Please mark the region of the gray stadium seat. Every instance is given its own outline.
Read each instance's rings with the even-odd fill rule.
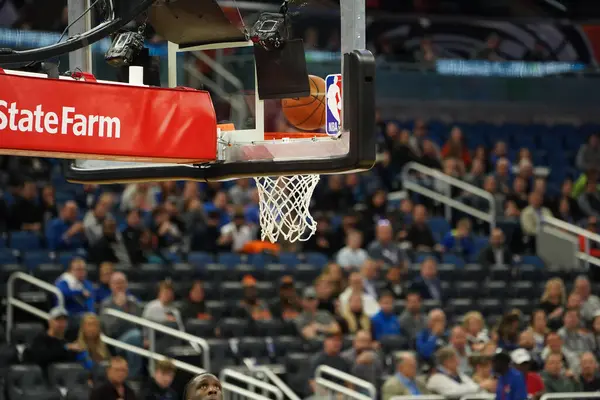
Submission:
[[[48,369],[48,380],[51,386],[58,387],[63,387],[69,389],[87,385],[88,379],[90,377],[90,373],[83,368],[79,363],[57,363],[51,365]]]
[[[31,343],[36,336],[41,333],[45,330],[43,323],[31,323],[19,323],[14,326],[11,333],[11,342],[15,344],[26,344]]]
[[[6,380],[7,390],[9,400],[60,400],[61,396],[58,388],[50,388],[45,382],[41,368],[36,365],[14,365],[9,368]]]

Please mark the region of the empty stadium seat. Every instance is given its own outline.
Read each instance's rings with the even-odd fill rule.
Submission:
[[[204,338],[210,338],[215,336],[215,331],[216,325],[213,320],[208,320],[190,319],[185,322],[185,328],[187,332],[193,335]]]
[[[190,282],[197,277],[193,266],[187,263],[176,263],[171,265],[171,267],[166,271],[166,275],[174,281]]]
[[[229,366],[236,365],[228,340],[220,339],[211,339],[207,340],[210,350],[210,361],[211,365],[210,368],[211,372],[218,374],[224,366]]]
[[[68,390],[65,400],[77,400],[88,399],[90,396],[91,389],[87,386],[83,386],[85,387],[78,387]]]
[[[296,280],[302,282],[312,282],[319,276],[321,272],[321,268],[316,264],[299,264],[292,269],[292,273]]]
[[[11,275],[16,272],[27,272],[26,268],[22,265],[15,263],[2,263],[0,260],[0,280],[2,280],[2,282],[6,282],[10,276]]]
[[[248,323],[245,319],[235,318],[225,318],[220,321],[219,326],[220,333],[222,337],[227,338],[237,338],[245,336],[248,331]]]
[[[269,353],[267,349],[266,343],[264,338],[244,337],[239,340],[238,349],[239,353],[238,354],[240,358],[252,358],[256,360],[259,364],[269,364],[270,362]]]
[[[52,263],[53,261],[48,251],[26,251],[21,254],[23,261],[27,268],[31,270],[36,269],[39,265]]]
[[[206,304],[207,310],[210,315],[212,315],[215,320],[219,320],[223,317],[230,316],[229,309],[225,301],[207,301]]]
[[[36,322],[31,323],[17,323],[13,328],[11,334],[11,342],[17,344],[27,344],[32,342],[34,338],[45,330],[44,324]]]
[[[9,400],[61,400],[61,394],[57,388],[50,388],[46,383],[40,367],[36,365],[14,365],[9,368],[6,379],[7,391]]]
[[[240,255],[235,253],[219,253],[218,257],[218,263],[222,264],[228,267],[229,268],[234,268],[236,264],[240,264],[242,263],[242,259]]]
[[[281,336],[273,338],[273,342],[275,350],[275,355],[280,362],[287,354],[295,352],[302,352],[304,347],[303,339],[298,336]]]
[[[228,299],[242,299],[243,295],[244,288],[241,281],[229,281],[225,282],[222,282],[221,287],[221,295],[223,300]]]
[[[37,250],[41,248],[41,243],[39,235],[35,233],[26,231],[19,231],[15,232],[12,232],[10,236],[10,248],[18,250],[22,252],[33,251]]]
[[[307,264],[311,264],[319,268],[323,268],[328,262],[329,261],[327,256],[321,253],[320,253],[308,252],[310,253],[305,253],[305,261]]]
[[[308,380],[310,379],[311,367],[311,355],[304,353],[288,353],[285,359],[286,379],[287,383],[294,391],[296,393],[302,397],[305,397],[309,395],[311,391],[308,385]]]
[[[166,267],[161,264],[146,263],[139,266],[139,274],[143,281],[150,282],[159,282],[164,279],[167,275]]]
[[[188,262],[193,265],[197,267],[204,267],[209,264],[214,262],[214,256],[211,254],[203,252],[191,252],[188,256]]]
[[[47,282],[55,282],[58,277],[66,270],[62,265],[58,264],[50,263],[44,263],[36,266],[34,270],[33,269],[33,274],[37,277]]]
[[[255,332],[257,336],[268,336],[273,337],[278,336],[284,333],[284,324],[280,320],[276,319],[271,320],[255,321],[254,325],[256,332]]]
[[[70,389],[88,385],[89,372],[85,370],[81,364],[77,363],[56,363],[48,367],[48,381],[50,385]]]
[[[386,335],[381,337],[379,341],[381,345],[384,354],[390,354],[398,351],[407,350],[409,347],[409,343],[406,337],[396,335]]]
[[[221,282],[228,279],[228,269],[225,265],[221,264],[216,264],[207,264],[204,272],[206,277],[209,277],[210,281],[217,283]]]

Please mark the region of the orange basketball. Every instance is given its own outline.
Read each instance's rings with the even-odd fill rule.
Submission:
[[[282,99],[282,105],[283,113],[290,124],[299,129],[311,131],[309,130],[323,129],[325,122],[325,101],[326,87],[325,80],[317,76],[309,75],[310,95],[306,97],[298,98]]]

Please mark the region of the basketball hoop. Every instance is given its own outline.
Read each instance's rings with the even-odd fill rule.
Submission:
[[[310,204],[313,193],[320,179],[320,175],[314,174],[299,175],[264,177],[254,177],[259,195],[260,222],[262,240],[268,240],[274,243],[281,238],[289,242],[306,241],[316,232],[317,223],[310,214]],[[295,133],[265,133],[265,140],[280,140],[284,142],[295,140],[314,140],[328,136],[327,134],[317,133]]]

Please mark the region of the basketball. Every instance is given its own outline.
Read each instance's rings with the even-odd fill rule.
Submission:
[[[309,131],[323,128],[325,124],[325,114],[326,110],[325,101],[326,87],[325,80],[317,76],[309,75],[310,95],[306,97],[283,99],[282,104],[283,113],[290,124],[299,129]]]

